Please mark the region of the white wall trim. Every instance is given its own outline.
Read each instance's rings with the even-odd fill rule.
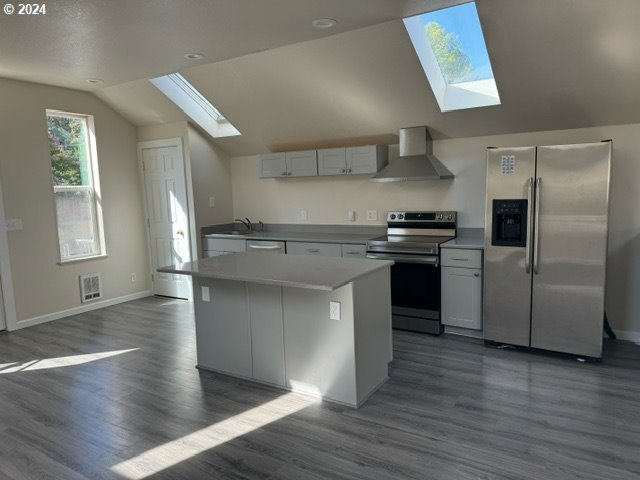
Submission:
[[[17,322],[8,330],[12,331],[52,321],[78,314],[130,301],[147,297],[152,295],[150,290],[140,291],[135,293],[109,299],[92,302],[68,309],[39,316],[21,320]]]
[[[613,329],[618,339],[632,341],[632,342],[640,344],[640,331],[629,331]]]

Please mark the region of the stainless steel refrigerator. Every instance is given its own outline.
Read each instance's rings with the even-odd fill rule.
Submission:
[[[484,292],[484,338],[490,341],[597,358],[602,355],[610,173],[612,141],[570,145],[511,148],[488,148],[487,153],[487,192],[485,226]]]

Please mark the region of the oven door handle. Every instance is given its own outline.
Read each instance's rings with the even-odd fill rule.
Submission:
[[[385,260],[389,260],[394,261],[398,263],[410,263],[419,264],[432,265],[436,267],[439,266],[439,257],[435,256],[417,256],[397,255],[377,253],[367,253],[366,258],[370,259]]]

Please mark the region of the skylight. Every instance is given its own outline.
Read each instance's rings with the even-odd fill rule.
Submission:
[[[174,73],[149,80],[155,86],[171,100],[195,122],[214,138],[242,135],[214,106],[179,73]]]
[[[470,108],[499,105],[500,99],[483,35],[475,3],[471,2],[403,19],[404,23],[442,112]]]

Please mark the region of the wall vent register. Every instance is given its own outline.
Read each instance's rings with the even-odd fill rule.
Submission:
[[[83,303],[99,299],[102,297],[101,292],[101,275],[98,273],[94,273],[90,274],[82,275],[79,277],[80,281],[80,286],[81,300]]]

